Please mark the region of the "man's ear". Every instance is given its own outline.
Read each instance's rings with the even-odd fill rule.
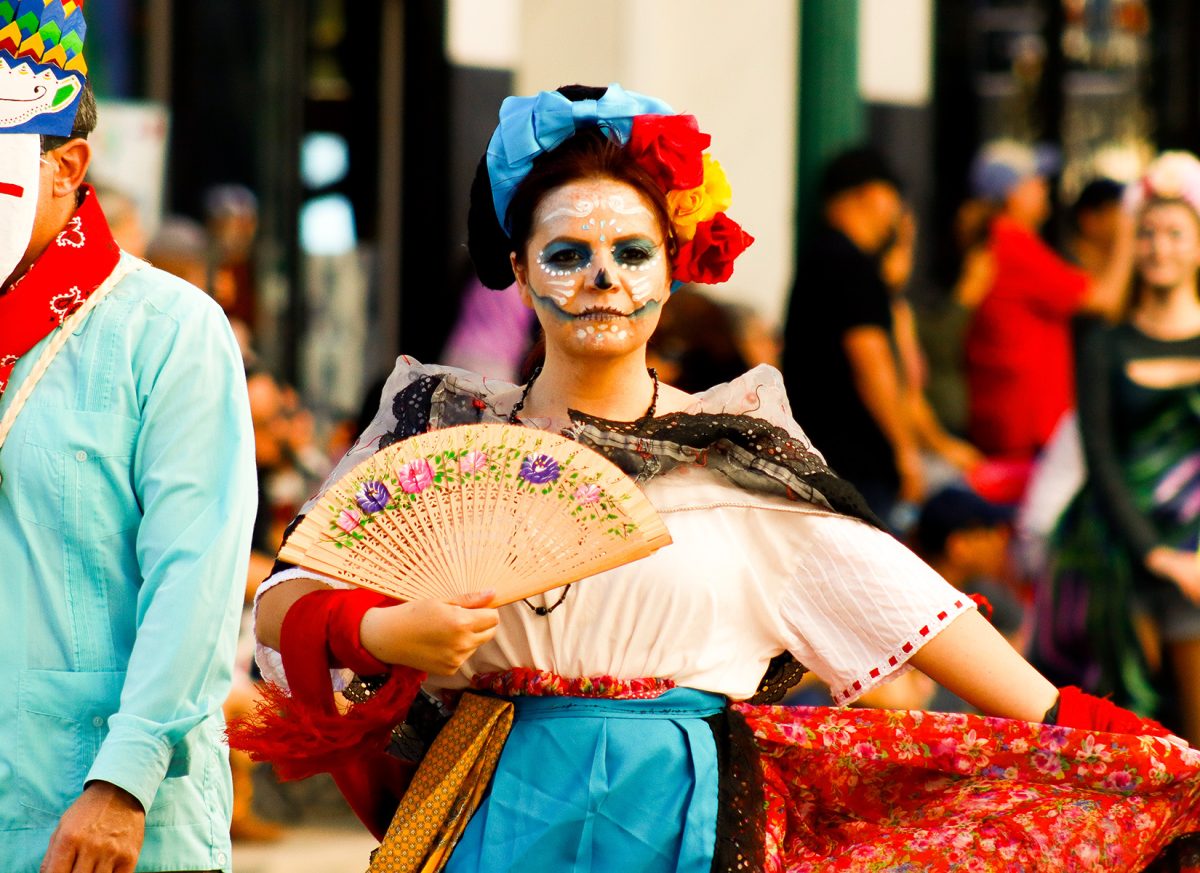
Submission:
[[[90,144],[85,139],[75,138],[47,154],[47,158],[52,158],[55,164],[52,194],[57,198],[73,195],[84,182],[90,162],[92,153]]]
[[[515,252],[510,253],[510,262],[516,282],[521,300],[526,307],[533,309],[533,303],[528,282],[528,274],[526,269],[519,261]]]

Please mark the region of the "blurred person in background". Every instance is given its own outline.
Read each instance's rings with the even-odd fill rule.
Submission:
[[[987,246],[987,225],[991,216],[991,209],[980,201],[969,199],[961,204],[955,215],[952,233],[955,242],[953,272],[949,292],[934,299],[926,298],[915,314],[920,343],[925,360],[925,395],[938,420],[953,434],[965,437],[968,421],[964,347],[966,333],[973,311],[991,284],[994,264]]]
[[[172,214],[164,219],[146,247],[145,256],[154,266],[188,282],[196,287],[206,290],[210,290],[209,249],[208,237],[202,225],[187,217]],[[214,297],[224,310],[227,300],[214,292]]]
[[[116,188],[103,185],[94,186],[99,200],[103,205],[104,212],[114,239],[121,249],[136,257],[145,258],[148,242],[147,236],[136,201],[126,193]]]
[[[783,374],[797,420],[827,457],[832,468],[855,484],[875,512],[893,527],[905,527],[901,504],[918,505],[926,490],[923,449],[959,455],[954,465],[970,465],[977,457],[971,449],[946,434],[931,413],[921,391],[922,373],[910,313],[902,294],[911,269],[915,224],[905,210],[897,178],[879,155],[871,149],[855,149],[836,156],[824,170],[819,190],[823,206],[821,223],[800,260],[784,329]]]
[[[749,368],[763,364],[779,369],[781,365],[782,353],[782,342],[780,332],[759,312],[754,308],[744,304],[725,302],[724,308],[732,320],[739,352]]]
[[[185,216],[172,215],[165,218],[147,246],[145,257],[153,265],[210,293],[227,315],[244,360],[252,363],[255,359],[252,334],[248,323],[232,313],[235,291],[232,274],[226,269],[213,266],[210,257],[210,241],[203,225]]]
[[[215,275],[220,273],[222,286],[219,299],[230,318],[241,321],[253,332],[257,323],[257,308],[255,246],[258,229],[258,199],[248,187],[236,184],[215,185],[207,191],[204,200],[205,226],[211,241],[210,257]]]
[[[1072,205],[1070,214],[1072,231],[1068,243],[1068,253],[1073,260],[1095,279],[1102,277],[1107,263],[1116,243],[1121,220],[1121,203],[1124,185],[1109,178],[1098,178],[1087,182]]]
[[[1115,326],[1096,319],[1080,324],[1078,336],[1079,427],[1087,469],[1087,483],[1068,507],[1052,537],[1050,574],[1038,591],[1035,657],[1043,670],[1060,681],[1071,681],[1141,712],[1170,720],[1191,743],[1200,742],[1200,564],[1196,552],[1200,527],[1200,299],[1197,295],[1197,273],[1200,268],[1200,162],[1190,153],[1175,152],[1158,157],[1129,196],[1137,221],[1135,293],[1125,318]]]
[[[231,721],[250,712],[262,698],[256,683],[262,678],[253,662],[254,646],[252,606],[259,583],[270,574],[274,555],[282,541],[284,527],[291,514],[288,508],[277,511],[271,492],[274,477],[286,469],[290,436],[284,391],[270,374],[257,368],[247,370],[247,389],[254,432],[255,464],[259,489],[248,570],[244,590],[242,623],[234,666],[233,685],[223,707],[226,720]],[[254,764],[244,750],[230,749],[233,795],[230,835],[234,841],[272,842],[283,838],[284,828],[260,817],[254,807]]]
[[[657,369],[661,378],[688,393],[698,393],[718,384],[731,381],[746,372],[748,366],[740,351],[733,319],[723,307],[701,292],[685,286],[676,291],[672,298],[672,305],[666,308],[648,345],[648,363]]]
[[[987,144],[975,158],[970,172],[973,194],[991,207],[987,244],[991,257],[991,280],[978,301],[967,332],[965,348],[969,398],[969,437],[982,452],[1028,469],[1049,438],[1062,415],[1074,405],[1070,320],[1082,312],[1115,319],[1125,298],[1132,256],[1132,228],[1126,227],[1118,235],[1097,278],[1057,255],[1038,235],[1051,210],[1047,175],[1055,164],[1048,154],[1014,141],[999,141]]]
[[[486,288],[473,275],[466,283],[459,314],[440,359],[444,364],[505,381],[515,381],[519,378],[522,364],[532,346],[535,321],[532,311],[522,304],[516,286],[497,292]]]
[[[82,9],[53,1],[0,8],[0,28],[41,49],[40,27],[74,34],[49,52],[38,74],[0,47],[0,166],[5,185],[0,212],[0,542],[6,600],[0,627],[0,667],[8,693],[0,697],[0,862],[6,873],[231,870],[230,787],[221,705],[229,690],[253,509],[252,436],[242,364],[224,315],[202,291],[119,251],[86,175],[92,154],[87,139],[97,122],[95,101],[81,76]]]
[[[1028,639],[1026,612],[1021,595],[1014,584],[1010,551],[1013,529],[1014,508],[1010,506],[990,502],[965,486],[952,485],[935,492],[923,506],[908,542],[914,551],[954,587],[975,599],[992,624],[1017,651],[1024,652]],[[939,686],[926,707],[934,711],[973,712],[978,711],[953,693]]]
[[[1024,607],[1014,584],[1010,555],[1014,515],[1013,507],[990,502],[965,486],[953,485],[939,490],[923,505],[910,539],[912,549],[954,587],[970,595],[982,595],[990,605],[990,621],[1019,652],[1025,650]]]

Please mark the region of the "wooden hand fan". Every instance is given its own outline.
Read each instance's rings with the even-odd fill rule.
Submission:
[[[401,441],[363,461],[325,492],[290,535],[279,556],[292,563],[402,600],[445,599],[490,588],[497,592],[492,605],[509,603],[644,557],[672,541],[667,529],[646,497],[620,469],[595,451],[566,438],[538,430],[503,424],[478,424],[446,428]]]

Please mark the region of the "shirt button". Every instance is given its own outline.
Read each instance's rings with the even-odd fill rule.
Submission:
[[[216,856],[216,861],[218,865],[224,866],[227,860],[225,853],[219,852]]]
[[[87,460],[88,456],[86,451],[81,450],[76,453],[75,457],[78,462],[83,462]]]
[[[99,716],[95,716],[92,721],[92,723],[96,728],[102,727],[105,723],[104,717]]]

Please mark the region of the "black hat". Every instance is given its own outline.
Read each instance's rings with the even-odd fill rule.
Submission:
[[[926,557],[941,554],[950,535],[959,531],[991,528],[1012,523],[1015,513],[1014,507],[989,502],[970,489],[958,486],[949,486],[935,493],[922,507],[914,530],[914,541],[919,553]]]
[[[868,147],[859,147],[840,153],[825,166],[818,189],[818,194],[822,202],[827,202],[840,193],[857,188],[872,182],[884,182],[902,192],[900,181],[884,158],[875,149]]]

